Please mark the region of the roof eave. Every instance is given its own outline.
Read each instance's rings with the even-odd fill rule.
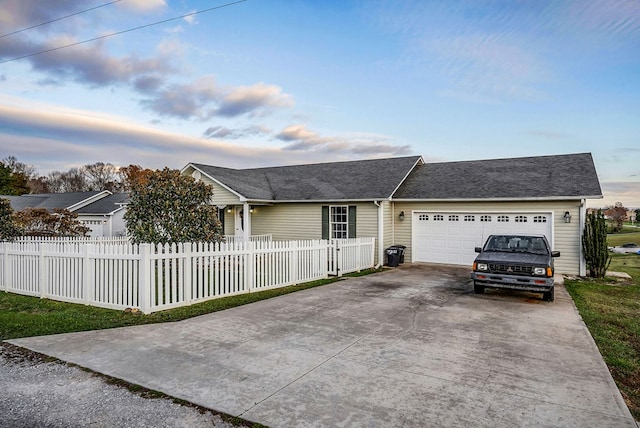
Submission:
[[[515,197],[511,198],[507,197],[503,198],[395,198],[391,200],[394,202],[494,202],[517,201],[550,201],[571,200],[594,199],[602,199],[604,195],[593,195],[589,196],[579,195],[574,195],[570,196],[560,196],[538,197],[529,197],[521,198]]]
[[[217,179],[191,163],[189,164],[179,171],[182,174],[190,167],[204,175],[217,184],[234,194],[241,200],[246,199],[246,197]]]

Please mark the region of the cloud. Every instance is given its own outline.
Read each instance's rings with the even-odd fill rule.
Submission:
[[[284,93],[280,87],[263,83],[258,83],[251,86],[242,86],[235,88],[225,95],[220,104],[217,114],[221,116],[230,117],[251,113],[261,112],[265,113],[274,108],[279,108],[292,107],[294,104],[293,98],[289,95]]]
[[[148,12],[157,10],[162,9],[166,7],[166,0],[127,0],[119,3],[118,2],[118,6],[131,10],[138,12]]]
[[[346,153],[359,156],[367,155],[382,156],[392,156],[407,155],[413,153],[409,145],[401,145],[401,146],[380,142],[388,139],[380,136],[354,134],[342,136],[323,137],[312,131],[307,129],[305,125],[297,124],[285,128],[276,135],[276,139],[289,143],[283,148],[288,151],[308,153],[308,152],[329,154],[342,153]]]
[[[232,129],[221,126],[208,127],[203,134],[203,137],[207,138],[230,139],[238,139],[248,137],[270,134],[271,130],[268,128],[261,126],[251,126],[240,129]]]
[[[197,162],[234,168],[299,164],[309,163],[309,152],[259,144],[254,146],[232,144],[222,141],[181,135],[138,124],[121,117],[33,102],[0,94],[0,152],[15,156],[22,162],[35,165],[41,175],[53,170],[63,170],[100,161],[121,165],[137,164],[150,168],[180,168],[190,162]],[[387,155],[389,151],[398,154],[408,154],[408,146],[376,145],[374,136],[353,136],[351,140],[341,142],[336,138],[333,145],[314,147],[313,162],[359,159],[365,154],[369,157]],[[271,131],[262,127],[253,126],[233,131],[230,135],[237,133],[264,135]],[[212,128],[211,133],[224,130]]]
[[[216,116],[227,117],[234,117],[248,114],[254,116],[264,116],[272,113],[275,109],[293,106],[293,97],[283,93],[280,87],[259,83],[249,87],[245,86],[229,89],[220,88],[212,76],[206,76],[188,84],[174,84],[157,91],[152,97],[142,101],[142,105],[163,116],[174,117],[185,119],[195,118],[201,120],[206,120]]]
[[[604,198],[599,200],[589,200],[587,205],[590,207],[603,207],[607,205],[613,205],[617,202],[622,202],[623,205],[628,208],[640,208],[640,181],[630,181],[626,182],[601,182]]]

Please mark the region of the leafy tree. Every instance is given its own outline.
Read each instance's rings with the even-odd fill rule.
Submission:
[[[146,183],[151,173],[153,173],[153,170],[143,168],[139,165],[130,164],[132,165],[124,167],[119,168],[118,173],[120,177],[120,190],[124,192],[128,192],[132,189],[133,185],[137,183],[142,184]]]
[[[583,251],[588,271],[590,277],[599,278],[604,277],[611,261],[611,256],[609,253],[607,243],[607,223],[602,211],[599,210],[595,213],[589,213],[585,220],[585,228],[582,240]]]
[[[0,162],[0,194],[9,195],[20,195],[29,193],[28,178],[23,174],[18,172],[14,172],[10,167],[4,164],[4,162]]]
[[[181,175],[178,170],[166,168],[149,173],[148,179],[132,183],[130,202],[127,206],[125,218],[128,233],[134,243],[218,242],[222,240],[222,228],[217,216],[217,209],[209,203],[213,195],[212,187],[202,182],[196,182],[192,177]]]
[[[0,240],[11,240],[16,237],[21,235],[21,231],[15,222],[13,215],[13,210],[8,199],[0,199]]]
[[[82,224],[77,218],[77,214],[69,211],[65,209],[57,208],[51,213],[43,208],[28,208],[24,210],[14,213],[15,222],[21,229],[24,235],[33,236],[85,236],[91,230]]]

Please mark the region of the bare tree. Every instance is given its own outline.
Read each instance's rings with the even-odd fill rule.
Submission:
[[[54,171],[50,173],[47,178],[49,185],[49,189],[51,193],[80,192],[84,192],[90,190],[85,176],[81,170],[77,168],[72,168],[66,172]]]
[[[93,164],[82,166],[82,172],[84,173],[88,188],[88,190],[98,191],[107,190],[114,192],[119,191],[121,187],[119,178],[118,169],[110,163],[97,162]]]

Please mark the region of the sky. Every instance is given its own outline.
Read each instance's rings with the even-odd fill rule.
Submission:
[[[190,162],[237,168],[418,155],[428,162],[456,161],[590,152],[593,156],[605,198],[587,201],[593,208],[621,202],[627,207],[640,208],[640,0],[472,0],[414,1],[248,0],[239,2],[203,0],[0,0],[0,158],[12,156],[43,174],[102,161],[121,166],[136,164],[149,168],[182,168]]]

